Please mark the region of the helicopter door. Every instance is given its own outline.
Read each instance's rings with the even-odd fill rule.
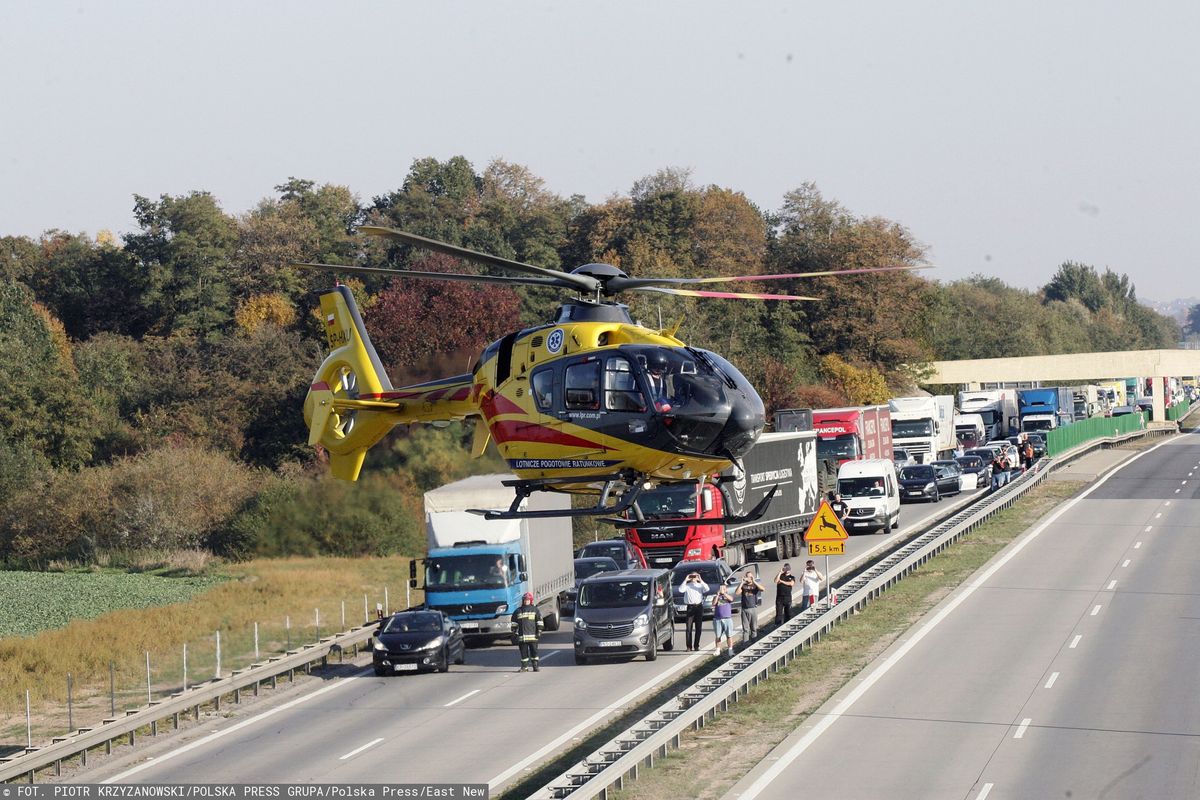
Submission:
[[[636,378],[630,361],[621,356],[610,356],[604,363],[604,415],[600,428],[603,433],[622,439],[629,439],[631,435],[643,434],[648,430],[649,408],[644,394]]]

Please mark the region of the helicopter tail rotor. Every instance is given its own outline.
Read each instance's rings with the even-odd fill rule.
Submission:
[[[331,470],[336,477],[352,480],[356,479],[368,449],[386,434],[397,421],[387,412],[395,410],[400,404],[390,400],[364,398],[379,397],[393,388],[367,333],[348,287],[339,286],[320,297],[321,312],[331,350],[314,376],[304,407],[304,416],[310,430],[309,444],[323,446],[330,454]]]

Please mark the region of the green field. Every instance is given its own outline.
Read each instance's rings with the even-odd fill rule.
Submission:
[[[0,638],[31,635],[43,630],[63,627],[73,620],[94,618],[111,611],[132,608],[145,608],[183,602],[223,581],[221,576],[181,577],[162,577],[154,575],[113,572],[44,573],[12,571],[0,571]]]

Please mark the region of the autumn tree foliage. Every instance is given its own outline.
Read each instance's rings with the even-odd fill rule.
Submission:
[[[396,371],[407,371],[447,355],[471,352],[478,354],[487,343],[520,328],[520,301],[514,290],[489,284],[397,278],[380,294],[364,320],[383,363]],[[414,269],[435,272],[462,272],[462,263],[446,256],[432,255],[414,264]],[[451,369],[451,374],[467,367],[456,364]]]

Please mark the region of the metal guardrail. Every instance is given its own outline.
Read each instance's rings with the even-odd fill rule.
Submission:
[[[81,765],[86,766],[88,750],[102,746],[110,753],[113,741],[126,737],[132,746],[140,729],[149,728],[152,735],[157,735],[159,722],[170,718],[174,727],[178,727],[180,715],[190,712],[198,719],[200,706],[212,703],[219,711],[222,697],[233,694],[234,702],[240,702],[240,692],[252,687],[256,695],[263,682],[270,682],[273,688],[279,676],[310,668],[316,662],[326,663],[331,652],[338,652],[365,642],[375,630],[377,624],[373,622],[265,660],[250,667],[233,671],[229,677],[210,680],[138,709],[127,711],[125,716],[106,719],[97,727],[80,729],[67,736],[55,737],[50,745],[28,749],[22,754],[0,759],[0,782],[11,782],[25,777],[32,784],[37,771],[51,767],[59,774],[63,760],[79,756]]]
[[[1055,458],[1041,460],[1035,469],[950,517],[934,523],[928,530],[905,542],[838,588],[839,602],[828,606],[828,599],[742,650],[739,654],[707,674],[535,792],[531,798],[606,799],[670,751],[679,748],[684,730],[698,730],[746,694],[750,688],[769,678],[846,618],[856,613],[904,577],[1000,511],[1006,509],[1060,467],[1095,449],[1112,447],[1146,435],[1174,433],[1173,429],[1148,429],[1087,441]]]

